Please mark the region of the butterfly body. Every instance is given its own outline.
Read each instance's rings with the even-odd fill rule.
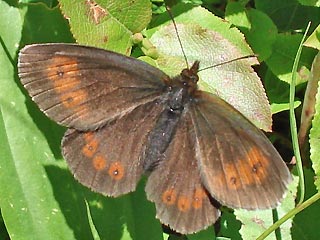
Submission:
[[[160,70],[138,60],[112,52],[84,46],[64,44],[37,44],[27,46],[20,51],[18,68],[21,81],[31,97],[45,114],[55,121],[69,128],[62,141],[62,151],[71,171],[79,182],[95,191],[108,196],[116,197],[135,190],[137,184],[143,174],[149,172],[146,188],[147,198],[156,204],[157,216],[161,222],[181,233],[192,233],[205,228],[215,222],[220,214],[216,201],[231,208],[263,209],[276,207],[283,197],[291,176],[279,154],[262,132],[258,129],[236,109],[215,95],[197,89],[199,62],[196,61],[190,69],[184,69],[178,77],[171,78]]]
[[[195,100],[192,95],[197,88],[198,77],[194,74],[198,71],[199,66],[199,62],[196,62],[192,68],[192,70],[186,69],[183,70],[184,74],[180,75],[165,84],[168,84],[167,95],[162,97],[162,104],[164,104],[164,110],[160,115],[154,127],[150,132],[148,136],[147,145],[144,153],[143,154],[144,170],[149,171],[158,165],[160,161],[165,159],[164,153],[171,141],[175,133],[176,127],[178,126],[181,115],[187,111],[190,103]]]

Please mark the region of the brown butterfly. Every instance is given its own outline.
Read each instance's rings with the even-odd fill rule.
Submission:
[[[114,197],[134,191],[141,176],[147,173],[149,177],[145,189],[149,200],[155,203],[157,215],[161,222],[176,231],[185,234],[196,232],[214,223],[220,214],[213,200],[232,208],[257,209],[275,208],[283,197],[291,176],[279,154],[263,133],[233,107],[215,95],[197,89],[199,63],[197,60],[190,69],[184,69],[179,76],[171,78],[159,69],[133,58],[97,48],[65,44],[37,44],[24,47],[20,52],[18,68],[21,81],[29,94],[47,116],[63,126],[69,127],[62,141],[63,155],[76,179],[94,191]]]

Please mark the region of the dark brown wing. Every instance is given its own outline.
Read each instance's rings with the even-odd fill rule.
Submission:
[[[19,75],[22,83],[32,98],[46,115],[55,121],[65,126],[75,128],[79,130],[93,130],[104,125],[109,120],[114,119],[125,114],[140,105],[152,101],[160,96],[164,86],[162,80],[167,77],[162,71],[136,59],[128,57],[112,52],[96,48],[76,45],[64,44],[37,44],[27,46],[20,51],[18,67]]]
[[[229,207],[236,208],[255,209],[275,208],[283,197],[288,184],[291,180],[291,176],[285,164],[279,154],[263,133],[258,129],[240,113],[227,103],[216,96],[199,91],[197,94],[197,100],[191,107],[192,120],[195,127],[197,157],[203,183],[212,196],[221,203]]]
[[[207,227],[215,222],[220,215],[219,211],[212,203],[208,193],[203,186],[201,182],[199,167],[196,159],[195,138],[195,134],[190,115],[186,112],[180,121],[175,134],[168,148],[164,154],[165,158],[151,173],[148,179],[146,187],[147,198],[154,203],[155,201],[157,216],[163,224],[167,225],[174,230],[183,234],[188,234],[196,232]]]
[[[134,191],[143,171],[143,166],[140,157],[146,144],[148,134],[155,125],[156,121],[163,109],[163,105],[152,102],[135,108],[136,109],[122,117],[110,123],[108,123],[102,128],[96,131],[82,132],[75,130],[68,130],[63,138],[62,145],[63,154],[71,170],[75,177],[79,182],[95,191],[108,196],[118,196],[129,192]]]

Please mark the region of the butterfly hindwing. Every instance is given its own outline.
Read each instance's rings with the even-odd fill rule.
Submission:
[[[137,184],[143,172],[143,165],[140,156],[144,149],[149,131],[153,128],[156,121],[163,108],[162,104],[150,103],[140,106],[131,112],[112,122],[108,123],[101,129],[94,131],[83,132],[73,129],[69,129],[66,133],[63,139],[62,144],[63,155],[67,162],[71,171],[79,182],[95,191],[108,196],[118,196],[135,190]]]
[[[264,134],[240,113],[227,103],[216,96],[208,93],[198,91],[196,103],[192,105],[191,110],[192,120],[196,130],[196,148],[202,181],[206,188],[214,198],[224,205],[232,208],[261,209],[276,207],[282,198],[289,182],[291,181],[291,176],[285,164],[279,154]]]
[[[147,197],[150,201],[155,202],[157,215],[161,222],[176,231],[185,234],[193,233],[205,228],[214,223],[220,214],[218,209],[214,206],[209,194],[205,189],[201,182],[200,174],[196,158],[195,143],[195,134],[190,115],[186,111],[181,118],[174,135],[167,149],[163,154],[164,158],[153,170],[150,175],[147,182],[146,189]]]
[[[52,119],[62,125],[80,130],[94,130],[102,126],[108,121],[123,115],[140,105],[152,101],[161,95],[164,85],[162,80],[168,77],[160,70],[138,60],[105,50],[84,46],[68,44],[36,44],[27,46],[20,51],[18,68],[21,81],[31,97],[38,105],[43,112]]]

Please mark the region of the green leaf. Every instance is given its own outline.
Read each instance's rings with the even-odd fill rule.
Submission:
[[[179,4],[171,9],[172,15],[174,16],[175,22],[179,23],[190,24],[196,24],[200,26],[205,29],[209,29],[219,33],[236,47],[240,53],[244,55],[249,55],[253,53],[249,45],[245,42],[243,34],[236,28],[226,21],[214,15],[207,10],[201,7],[195,7],[189,4]],[[172,24],[172,20],[166,12],[156,18],[152,21],[150,25],[150,29],[146,32],[146,36],[150,38],[155,31],[164,26],[168,24]],[[182,45],[184,46],[183,40]]]
[[[70,32],[68,22],[63,17],[58,7],[50,9],[40,2],[39,4],[33,4],[25,5],[25,4],[21,6],[21,12],[25,13],[23,23],[23,28],[21,44],[41,43],[54,42],[64,42],[68,43],[75,42]]]
[[[227,6],[226,7],[226,14],[225,18],[233,24],[234,24],[240,29],[244,29],[248,30],[251,29],[251,23],[249,17],[247,16],[247,12],[245,6],[240,2],[228,2]]]
[[[61,8],[64,15],[68,17],[73,35],[79,44],[94,46],[125,54],[130,55],[132,45],[131,36],[145,28],[151,19],[151,5],[149,0],[126,0],[122,1],[112,0],[114,1],[101,0],[96,2],[89,0],[80,1],[76,0],[60,0]]]
[[[289,32],[295,30],[305,29],[305,28],[310,20],[313,24],[311,28],[312,29],[319,23],[320,19],[320,8],[305,6],[301,5],[297,0],[267,0],[269,1],[261,0],[256,0],[255,5],[256,9],[261,11],[267,14],[273,21],[278,28],[279,32]]]
[[[271,104],[271,110],[272,114],[275,114],[284,111],[289,110],[289,84],[282,81],[278,78],[269,70],[264,74],[264,85]],[[296,100],[294,104],[295,109],[296,108],[301,105],[301,101],[297,100]]]
[[[264,13],[258,10],[254,9],[246,10],[244,6],[237,2],[231,2],[227,4],[226,15],[226,19],[238,27],[244,34],[248,42],[256,54],[257,54],[260,61],[264,61],[266,59],[271,55],[272,51],[272,47],[276,39],[277,33],[277,28],[269,17]]]
[[[273,54],[266,61],[267,65],[273,73],[280,79],[285,82],[290,83],[292,76],[292,68],[296,53],[302,38],[302,35],[296,35],[278,34],[276,41],[274,44]],[[306,48],[302,53],[299,63],[298,69],[298,73],[296,83],[298,85],[308,80],[308,76],[310,72],[309,70],[311,66],[310,59],[314,59],[315,52],[311,49]]]

